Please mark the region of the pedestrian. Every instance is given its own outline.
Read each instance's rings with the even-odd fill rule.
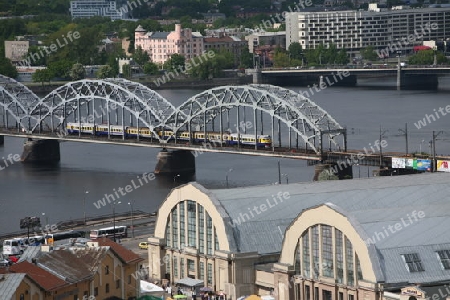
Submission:
[[[196,292],[195,287],[192,292],[192,300],[196,300]]]

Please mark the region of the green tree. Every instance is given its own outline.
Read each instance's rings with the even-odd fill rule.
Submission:
[[[301,60],[303,56],[303,50],[301,44],[297,42],[294,42],[289,45],[288,50],[291,59],[294,59]]]
[[[48,64],[48,69],[52,72],[53,76],[58,78],[67,79],[70,77],[70,70],[72,69],[73,63],[74,62],[64,59],[63,60],[59,60]]]
[[[102,79],[114,77],[114,72],[112,68],[108,65],[103,65],[105,66],[101,66],[97,72],[97,78]]]
[[[53,74],[48,68],[44,69],[36,70],[36,71],[32,76],[32,80],[35,82],[41,82],[42,86],[44,85],[44,82],[50,82],[53,77],[54,77]]]
[[[378,56],[373,46],[369,46],[361,50],[361,54],[362,58],[366,60],[373,61],[377,59],[378,57]]]
[[[73,65],[69,73],[70,78],[75,81],[83,79],[85,76],[85,70],[83,65],[79,63],[77,63]]]
[[[18,73],[15,66],[13,65],[9,59],[4,57],[5,56],[0,56],[0,74],[12,78],[16,78],[18,74]]]
[[[145,74],[150,75],[155,75],[159,74],[159,70],[158,65],[152,62],[146,62],[143,67],[143,70]]]
[[[434,64],[434,51],[432,50],[421,50],[423,51],[419,51],[415,54],[409,57],[408,62],[409,64],[414,65],[430,65]],[[446,64],[449,60],[444,56],[442,52],[436,52],[436,60],[437,64]]]
[[[274,67],[279,67],[277,68],[284,67],[288,67],[290,66],[290,62],[289,53],[280,48],[277,48],[273,57],[273,63]]]
[[[179,69],[184,67],[185,65],[185,57],[179,54],[173,54],[164,64],[164,68],[168,70],[179,70]]]
[[[243,49],[242,50],[240,58],[240,63],[239,68],[253,68],[254,66],[253,58],[253,54],[249,52],[249,51],[248,47],[246,47]]]
[[[347,53],[345,49],[340,49],[338,53],[334,62],[336,64],[341,65],[345,65],[349,63],[349,59]]]
[[[131,78],[132,72],[132,70],[130,64],[124,64],[122,67],[122,73],[124,77],[128,79]]]
[[[133,60],[138,64],[141,66],[145,66],[143,65],[150,60],[149,54],[145,51],[141,48],[143,47],[138,46],[138,48],[137,48],[132,56]]]

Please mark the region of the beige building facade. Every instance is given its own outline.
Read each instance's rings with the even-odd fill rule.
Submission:
[[[210,190],[194,182],[175,188],[168,196],[159,209],[154,236],[149,238],[149,250],[150,276],[154,279],[167,279],[174,283],[187,277],[203,280],[204,284],[216,291],[223,291],[232,299],[251,294],[270,295],[278,300],[416,300],[421,298],[400,299],[404,288],[413,285],[419,285],[422,290],[438,287],[445,288],[444,284],[450,282],[450,240],[444,231],[450,224],[450,206],[445,199],[448,188],[447,174],[430,174],[335,181]],[[430,300],[444,300],[445,296],[436,298]]]

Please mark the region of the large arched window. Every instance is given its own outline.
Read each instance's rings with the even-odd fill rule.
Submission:
[[[334,278],[337,283],[355,286],[356,280],[362,280],[363,276],[359,260],[350,241],[341,231],[334,227],[324,224],[321,224],[310,227],[304,231],[298,241],[296,248],[294,261],[296,274],[301,275],[305,278],[316,279],[320,276],[325,277]]]
[[[166,245],[171,248],[181,250],[186,246],[196,248],[200,254],[212,255],[214,251],[219,250],[219,242],[217,237],[216,230],[212,219],[203,206],[192,200],[185,201],[181,201],[173,208],[168,217],[166,225]]]

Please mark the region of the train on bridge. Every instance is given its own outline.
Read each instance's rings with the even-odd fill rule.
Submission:
[[[226,146],[234,146],[238,145],[247,146],[256,146],[259,148],[270,148],[272,145],[272,139],[270,135],[257,135],[255,139],[255,134],[242,134],[227,132],[223,132],[221,137],[221,132],[206,132],[206,138],[204,131],[177,131],[176,136],[172,130],[160,128],[154,132],[147,127],[136,127],[117,125],[98,124],[90,123],[67,123],[66,129],[69,135],[77,135],[81,134],[99,136],[117,136],[123,137],[126,139],[137,138],[137,137],[150,140],[157,139],[163,139],[169,141],[175,141],[175,135],[177,141],[183,141],[195,143],[210,142],[217,144],[222,144]]]

